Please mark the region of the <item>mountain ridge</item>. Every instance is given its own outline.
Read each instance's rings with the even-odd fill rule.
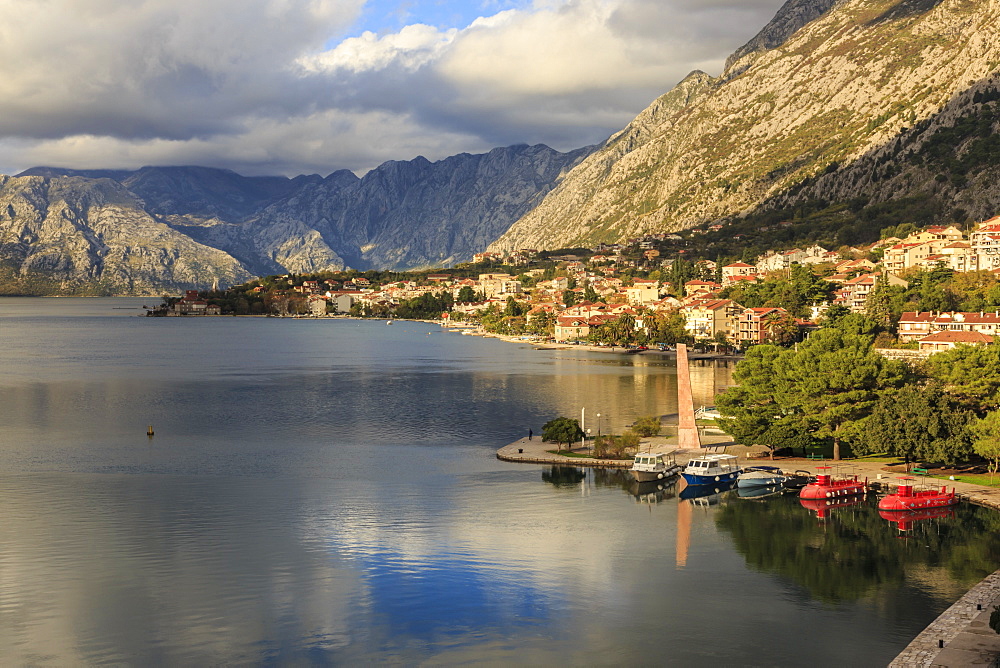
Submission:
[[[628,238],[651,232],[673,231],[749,212],[830,168],[838,169],[893,141],[902,130],[934,116],[965,89],[991,76],[1000,64],[1000,41],[993,27],[1000,22],[1000,4],[993,0],[912,0],[892,1],[840,0],[768,51],[751,50],[729,63],[740,72],[706,79],[699,74],[696,95],[671,90],[565,177],[538,207],[514,224],[489,250],[501,252],[523,247],[554,248]],[[802,9],[802,5],[788,2],[785,8]],[[678,86],[690,88],[690,77]]]
[[[569,168],[594,149],[590,147],[562,153],[543,145],[514,145],[479,154],[464,153],[435,162],[422,158],[384,163],[360,178],[348,171],[293,177],[245,177],[229,170],[201,167],[144,167],[137,170],[76,170],[39,166],[0,181],[0,294],[143,294],[231,284],[261,275],[355,268],[414,268],[468,261],[537,202]],[[141,253],[144,233],[151,236],[148,258]],[[113,232],[106,223],[117,220],[122,228]]]

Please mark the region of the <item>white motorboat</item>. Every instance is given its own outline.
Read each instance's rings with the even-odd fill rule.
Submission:
[[[637,482],[647,482],[666,479],[675,476],[681,471],[681,467],[675,462],[673,454],[656,453],[658,454],[636,454],[633,465],[629,470]]]
[[[783,474],[780,468],[771,466],[755,466],[746,468],[739,476],[737,483],[737,488],[766,487],[774,487],[781,486],[789,477]]]

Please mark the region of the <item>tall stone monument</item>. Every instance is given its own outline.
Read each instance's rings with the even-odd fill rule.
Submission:
[[[676,347],[677,353],[678,418],[678,449],[696,449],[701,447],[700,440],[695,420],[692,392],[686,344],[677,343]]]

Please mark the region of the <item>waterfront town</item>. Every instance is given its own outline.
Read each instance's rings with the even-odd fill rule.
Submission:
[[[591,342],[618,345],[669,345],[682,341],[719,350],[743,350],[757,343],[793,343],[834,313],[863,313],[881,320],[894,337],[883,336],[878,344],[926,355],[962,344],[982,345],[992,341],[1000,326],[1000,219],[999,215],[965,232],[956,225],[913,228],[903,237],[888,236],[871,245],[830,250],[817,245],[765,252],[751,262],[686,259],[683,249],[665,259],[661,246],[683,240],[677,233],[652,235],[627,242],[552,254],[523,250],[507,255],[480,253],[470,263],[448,270],[379,276],[379,272],[343,272],[312,276],[276,276],[233,288],[225,293],[188,291],[183,298],[167,300],[154,314],[171,316],[236,314],[325,316],[338,315],[439,320],[448,324],[467,324],[497,334],[563,343]]]

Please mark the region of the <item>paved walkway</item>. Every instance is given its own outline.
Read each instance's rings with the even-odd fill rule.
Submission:
[[[1000,605],[1000,569],[986,578],[943,613],[909,644],[891,664],[890,668],[920,668],[996,666],[1000,657],[1000,636],[989,627],[989,618],[994,606]],[[878,484],[894,484],[900,473],[890,472],[883,463],[846,461],[840,462],[785,458],[769,462],[762,447],[750,448],[734,443],[727,434],[702,434],[702,444],[739,456],[745,461],[773,464],[788,472],[799,470],[813,471],[816,466],[831,465],[840,475],[856,475]],[[512,462],[583,467],[616,468],[630,468],[631,461],[600,460],[588,457],[589,449],[578,445],[571,450],[574,456],[552,454],[557,444],[544,442],[539,438],[523,438],[500,449],[496,454],[499,459]],[[1000,510],[1000,488],[983,487],[959,480],[934,482],[953,487],[960,496],[971,502]],[[677,461],[684,466],[691,457],[703,454],[704,450],[676,451],[676,437],[656,437],[641,440],[641,452],[675,452]]]

